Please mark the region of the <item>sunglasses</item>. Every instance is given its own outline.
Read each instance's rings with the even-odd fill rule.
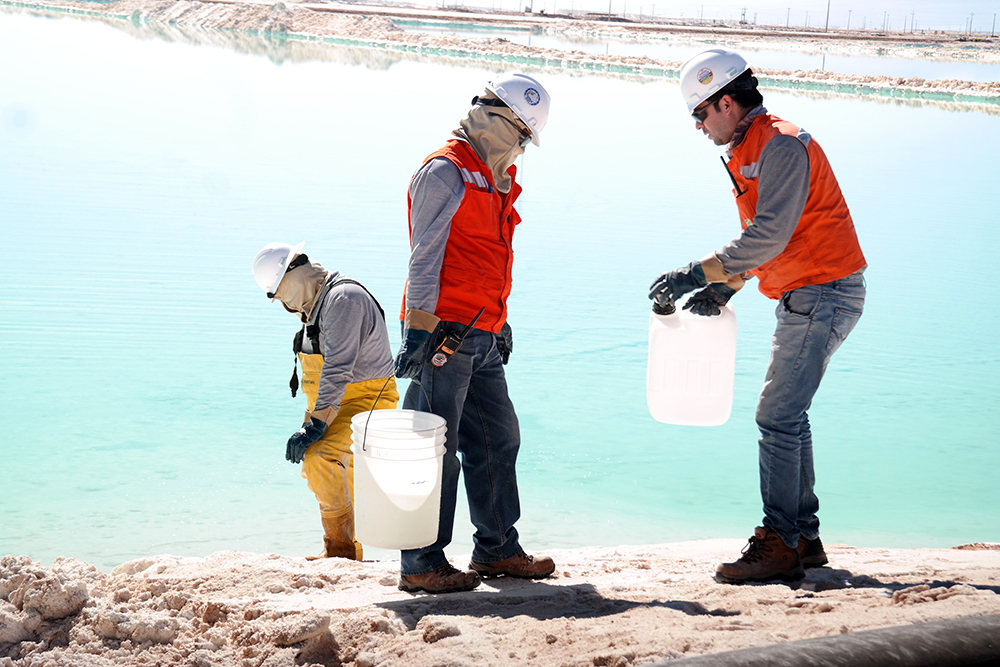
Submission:
[[[519,144],[522,148],[527,146],[531,141],[532,136],[530,132],[513,121],[500,114],[490,113],[490,115],[501,118],[513,127],[519,134]]]
[[[697,122],[702,123],[706,120],[709,107],[715,106],[722,97],[719,95],[713,95],[706,100],[703,106],[697,108],[692,111],[691,115]]]

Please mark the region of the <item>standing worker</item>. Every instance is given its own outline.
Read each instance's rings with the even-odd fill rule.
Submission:
[[[682,268],[662,274],[652,285],[649,295],[661,309],[697,289],[684,306],[700,316],[715,316],[752,273],[764,295],[778,301],[768,369],[755,414],[759,432],[759,469],[764,518],[739,560],[717,566],[716,579],[725,583],[802,578],[806,567],[828,563],[819,535],[818,500],[814,493],[812,437],[807,413],[831,357],[853,329],[862,314],[866,291],[862,274],[866,266],[847,204],[822,148],[806,131],[767,112],[751,69],[740,55],[723,49],[707,49],[681,66],[681,92],[697,127],[717,145],[727,146],[728,168],[743,229],[741,235],[717,251]]]
[[[299,317],[304,326],[294,338],[293,350],[302,366],[302,384],[308,403],[302,427],[286,443],[286,461],[302,465],[301,473],[318,500],[324,534],[324,549],[320,556],[362,560],[362,545],[355,540],[353,499],[354,493],[351,419],[357,414],[377,409],[396,408],[398,394],[393,374],[393,362],[383,310],[375,299],[361,284],[334,271],[330,272],[301,252],[304,245],[273,243],[264,247],[253,260],[252,271],[257,282],[271,300],[278,299],[287,311]],[[293,371],[290,387],[294,398],[298,385],[297,372]]]
[[[444,147],[428,156],[411,179],[408,195],[411,252],[402,313],[403,340],[395,363],[396,377],[412,379],[404,399],[404,408],[432,412],[447,421],[438,540],[426,548],[401,551],[400,590],[439,593],[469,590],[479,585],[481,576],[508,576],[533,579],[549,576],[556,568],[551,558],[525,555],[513,524],[521,517],[515,468],[520,441],[518,421],[508,393],[504,370],[513,346],[505,302],[511,290],[512,236],[520,218],[513,206],[521,191],[513,164],[529,142],[539,145],[539,134],[546,122],[551,98],[537,80],[522,74],[511,74],[490,82]],[[476,527],[470,571],[459,571],[448,562],[443,550],[451,542],[460,469],[463,473],[472,524]]]

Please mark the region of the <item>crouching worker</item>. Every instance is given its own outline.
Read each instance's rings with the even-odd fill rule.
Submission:
[[[293,349],[302,368],[302,386],[307,398],[307,409],[302,427],[289,438],[286,447],[286,460],[302,466],[302,474],[319,503],[324,535],[324,549],[320,556],[362,560],[362,545],[355,540],[353,499],[354,495],[351,419],[357,414],[375,409],[393,409],[397,406],[398,394],[394,378],[394,363],[382,308],[375,299],[361,284],[334,271],[328,271],[301,252],[305,243],[294,246],[282,243],[273,243],[264,247],[253,260],[252,271],[257,283],[272,301],[278,298],[287,311],[299,317],[304,326],[294,338]],[[298,388],[297,368],[290,383],[293,398]]]

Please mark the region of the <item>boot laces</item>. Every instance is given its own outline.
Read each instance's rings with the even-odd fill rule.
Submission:
[[[748,543],[742,551],[742,557],[738,559],[747,563],[752,563],[763,559],[765,553],[771,552],[771,548],[767,545],[765,540],[754,535],[750,537]]]
[[[451,563],[448,563],[435,571],[435,574],[445,577],[461,573],[461,571],[454,567]]]

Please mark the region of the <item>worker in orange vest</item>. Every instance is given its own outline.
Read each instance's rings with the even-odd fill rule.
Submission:
[[[681,268],[662,274],[649,288],[655,311],[669,311],[680,296],[694,291],[682,307],[702,316],[715,316],[750,276],[758,278],[760,292],[778,301],[771,356],[755,415],[759,432],[759,471],[764,518],[739,560],[717,566],[716,579],[726,583],[802,578],[805,568],[829,562],[819,536],[818,501],[814,491],[812,436],[807,413],[832,355],[851,332],[862,314],[866,291],[863,275],[866,265],[848,207],[828,161],[818,142],[806,131],[767,112],[753,72],[740,54],[723,49],[709,49],[688,60],[681,68],[681,92],[698,129],[717,145],[727,147],[727,163],[743,230],[741,235],[719,250]]]
[[[411,250],[407,283],[401,311],[403,340],[396,359],[396,377],[411,379],[402,407],[438,414],[447,421],[438,540],[428,547],[401,551],[400,590],[443,593],[475,589],[482,577],[501,576],[535,579],[549,576],[556,568],[551,558],[525,554],[514,525],[520,516],[515,466],[520,440],[518,421],[508,393],[504,370],[513,346],[506,302],[511,289],[512,237],[520,218],[513,206],[520,192],[514,162],[531,142],[537,145],[549,111],[550,95],[538,81],[520,73],[491,80],[445,146],[428,156],[409,182],[408,205]],[[458,570],[447,561],[443,549],[451,542],[460,470],[464,479],[474,533],[474,546],[468,570]]]

